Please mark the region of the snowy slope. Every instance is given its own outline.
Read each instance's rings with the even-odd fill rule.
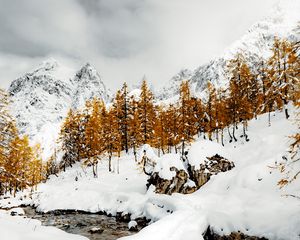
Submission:
[[[107,101],[109,100],[109,93],[96,70],[90,64],[86,64],[77,72],[73,69],[63,66],[53,59],[49,59],[41,64],[38,68],[13,81],[9,88],[9,92],[13,99],[12,111],[17,121],[18,128],[22,134],[28,134],[33,142],[41,142],[44,160],[48,158],[54,146],[60,126],[68,111],[71,107],[76,108],[84,106],[85,101],[95,97],[99,97]]]
[[[300,205],[298,199],[287,195],[297,195],[300,189],[299,179],[284,189],[278,189],[277,182],[283,176],[278,170],[274,169],[275,163],[282,161],[282,156],[287,154],[288,147],[290,142],[289,135],[294,134],[297,129],[292,120],[286,120],[283,113],[277,113],[272,116],[271,127],[268,127],[267,115],[259,116],[257,120],[252,120],[249,124],[249,135],[250,141],[246,143],[240,137],[238,142],[229,144],[227,139],[225,147],[217,144],[217,148],[230,159],[234,162],[235,166],[233,170],[213,176],[210,181],[196,192],[188,195],[174,194],[172,196],[155,194],[151,189],[146,192],[146,177],[135,163],[133,155],[122,155],[120,162],[120,174],[108,172],[108,164],[107,159],[103,158],[98,170],[99,179],[92,178],[92,172],[90,168],[85,169],[79,164],[65,172],[60,174],[58,178],[54,176],[47,182],[38,186],[38,191],[33,195],[33,199],[25,198],[28,200],[10,199],[0,201],[3,206],[14,206],[22,203],[33,204],[41,211],[48,211],[58,209],[74,209],[94,212],[105,211],[114,215],[118,212],[131,213],[132,220],[137,217],[144,216],[152,220],[152,224],[133,236],[123,239],[151,239],[164,240],[199,239],[209,225],[219,234],[227,234],[233,231],[241,231],[248,235],[263,236],[269,239],[282,239],[291,240],[298,239],[300,219]],[[206,150],[215,151],[215,147],[211,148],[212,144],[199,139],[196,143],[192,144],[190,151],[193,161],[201,160],[201,156],[210,155]],[[171,154],[163,157],[168,156],[172,159],[163,159],[169,163],[176,155]],[[114,158],[114,167],[116,171],[117,158]],[[74,181],[77,175],[79,181]],[[150,158],[159,158],[154,155]],[[149,153],[153,154],[149,148]]]
[[[242,38],[235,42],[224,51],[223,55],[217,58],[212,60],[208,63],[203,65],[192,71],[184,70],[189,73],[186,75],[181,72],[176,75],[160,90],[158,92],[158,97],[161,99],[166,99],[178,95],[178,87],[181,81],[185,79],[190,80],[191,87],[197,96],[201,96],[201,92],[205,89],[207,81],[211,81],[217,86],[225,86],[228,82],[226,75],[226,61],[232,58],[237,52],[242,52],[246,58],[254,67],[261,62],[262,59],[266,59],[270,54],[270,50],[275,36],[292,40],[300,39],[299,32],[297,34],[297,26],[299,26],[300,18],[300,0],[281,0],[271,11],[268,17],[265,18],[252,26]]]

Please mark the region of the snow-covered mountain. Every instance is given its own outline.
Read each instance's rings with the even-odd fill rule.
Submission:
[[[169,84],[165,86],[161,89],[159,90],[157,95],[158,95],[159,100],[169,99],[179,94],[179,87],[182,81],[185,80],[190,80],[193,75],[193,73],[191,70],[187,69],[182,69],[180,72],[173,77],[172,78],[169,82]]]
[[[16,118],[19,129],[22,133],[26,133],[32,136],[37,134],[45,124],[61,122],[66,113],[66,112],[70,105],[74,89],[71,83],[71,79],[75,74],[76,72],[59,64],[54,60],[50,60],[44,62],[36,69],[13,81],[9,88],[9,92],[12,97],[13,103],[13,112]]]
[[[9,88],[9,92],[13,99],[12,111],[17,121],[18,128],[22,134],[28,134],[34,142],[44,143],[42,147],[47,156],[52,151],[49,148],[56,139],[62,122],[70,108],[78,108],[84,106],[85,101],[95,97],[99,97],[107,101],[109,100],[109,93],[96,70],[90,64],[86,64],[77,72],[73,69],[68,68],[60,64],[52,58],[44,62],[36,69],[13,81]]]
[[[72,82],[73,82],[75,86],[77,86],[73,96],[72,107],[72,108],[76,109],[84,107],[86,101],[91,99],[95,97],[100,97],[105,101],[103,102],[108,102],[110,97],[110,95],[109,91],[104,84],[95,68],[94,68],[88,63],[80,69],[76,74]]]
[[[226,75],[226,61],[234,57],[235,53],[242,52],[246,59],[251,62],[252,67],[260,63],[262,59],[266,59],[270,54],[270,50],[273,44],[274,37],[286,38],[290,40],[294,40],[299,39],[300,11],[300,0],[282,0],[272,9],[268,17],[265,18],[252,26],[244,36],[233,44],[219,57],[210,61],[209,63],[200,66],[193,71],[183,70],[176,75],[157,93],[159,100],[173,98],[178,94],[178,88],[182,80],[189,80],[192,90],[196,95],[201,96],[201,92],[205,89],[207,81],[211,81],[217,86],[225,86],[228,82]]]

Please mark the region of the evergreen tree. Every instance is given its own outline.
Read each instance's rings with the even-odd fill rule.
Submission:
[[[135,161],[137,161],[137,151],[136,153],[137,148],[141,143],[142,145],[143,135],[141,129],[141,121],[139,113],[140,112],[138,108],[139,106],[138,101],[135,100],[133,96],[132,96],[130,100],[129,116],[128,127],[129,145],[133,150]]]
[[[155,121],[156,115],[154,104],[154,96],[153,94],[148,87],[146,80],[143,80],[142,84],[141,89],[140,97],[138,103],[138,110],[140,122],[141,123],[140,130],[142,133],[142,142],[143,144],[150,143],[153,138],[154,128]]]
[[[157,118],[156,118],[154,130],[154,134],[153,143],[152,141],[153,146],[157,148],[159,152],[158,151],[160,157],[160,150],[163,154],[165,153],[165,149],[167,145],[167,136],[168,132],[166,124],[167,122],[167,114],[164,110],[162,106],[160,106],[158,110]]]
[[[122,140],[125,151],[128,153],[129,143],[129,128],[129,114],[130,110],[129,109],[130,107],[129,102],[128,91],[126,81],[123,85],[122,90],[122,100],[123,98],[122,105],[122,117],[121,126],[122,132]]]
[[[9,187],[9,180],[11,177],[10,169],[6,169],[9,162],[10,146],[11,141],[17,136],[17,129],[15,125],[15,121],[9,112],[10,102],[11,102],[8,94],[4,90],[0,89],[0,195],[8,191]]]
[[[68,114],[62,126],[60,133],[59,141],[61,142],[61,147],[64,153],[60,166],[63,170],[67,167],[73,164],[86,156],[84,152],[84,145],[85,137],[83,137],[84,133],[83,122],[82,120],[83,116],[82,114],[76,113],[71,109]]]
[[[105,148],[104,145],[104,137],[101,130],[103,129],[101,118],[101,111],[104,106],[104,102],[96,98],[94,98],[91,103],[90,105],[91,109],[90,113],[90,117],[89,117],[85,127],[85,151],[87,156],[87,160],[90,165],[92,165],[93,169],[93,173],[94,177],[97,177],[97,168],[100,155],[102,154]]]
[[[193,140],[193,135],[195,135],[196,131],[196,127],[194,115],[194,106],[191,104],[193,103],[190,91],[190,89],[188,81],[183,81],[180,86],[180,91],[179,112],[179,122],[181,124],[177,127],[179,127],[179,136],[182,141],[183,146],[184,142]]]
[[[173,146],[174,146],[175,150],[176,154],[177,152],[177,148],[176,146],[180,143],[179,128],[179,123],[180,125],[179,118],[179,112],[177,108],[172,104],[167,108],[165,115],[166,113],[165,125],[165,129],[167,141],[168,151],[170,153]]]
[[[205,130],[208,134],[208,139],[212,141],[212,134],[216,128],[216,90],[214,86],[209,81],[207,84],[208,98],[206,104],[206,109],[205,111],[208,122],[207,122]]]
[[[269,68],[269,78],[271,82],[272,86],[271,85],[272,93],[277,96],[273,97],[277,104],[278,109],[284,108],[285,115],[288,120],[289,116],[288,110],[286,106],[290,98],[291,91],[297,80],[296,75],[299,74],[295,67],[297,64],[298,58],[295,51],[293,44],[289,42],[285,39],[281,39],[275,38],[274,43],[272,50],[273,54],[270,58],[268,62]]]
[[[251,118],[253,114],[251,110],[252,106],[250,101],[251,91],[251,81],[252,76],[243,56],[241,54],[237,54],[237,56],[229,62],[228,67],[229,74],[230,78],[229,89],[229,97],[227,105],[230,111],[231,121],[233,125],[232,138],[236,141],[235,133],[235,129],[237,129],[238,123],[242,122],[243,126],[244,137],[248,142],[248,137],[246,133],[247,125],[247,121]]]

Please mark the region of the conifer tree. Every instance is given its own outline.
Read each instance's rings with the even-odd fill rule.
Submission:
[[[111,161],[114,153],[117,153],[119,157],[121,150],[121,140],[120,127],[117,116],[115,108],[111,108],[108,112],[105,107],[105,105],[102,109],[101,117],[103,122],[102,133],[104,137],[104,146],[109,158],[109,171],[112,171],[112,166]]]
[[[162,106],[160,106],[158,110],[157,118],[156,118],[154,130],[154,136],[152,144],[158,149],[158,154],[160,157],[160,150],[164,155],[165,153],[165,148],[167,145],[167,134],[169,133],[167,129],[166,122],[167,124],[167,115]]]
[[[205,106],[200,98],[194,98],[194,105],[193,103],[194,108],[194,112],[195,124],[196,130],[199,136],[203,133],[205,132]]]
[[[29,144],[29,140],[28,136],[21,137],[17,136],[10,142],[10,150],[7,163],[6,163],[5,167],[9,174],[8,183],[9,187],[9,191],[15,195],[17,191],[22,190],[28,187],[33,187],[42,180],[42,161],[38,156],[38,152],[35,153],[33,149]],[[37,146],[36,152],[38,148]]]
[[[219,139],[218,136],[218,131],[220,131],[221,137],[221,142],[224,147],[224,128],[230,124],[230,121],[227,108],[226,105],[226,98],[225,94],[226,92],[224,89],[220,88],[217,90],[215,107],[216,113],[216,130],[217,140]]]
[[[165,128],[167,141],[168,151],[170,154],[173,146],[175,149],[176,154],[177,152],[177,146],[180,142],[181,139],[179,133],[179,123],[180,125],[179,118],[179,112],[177,108],[172,104],[167,108],[165,115],[166,113]]]
[[[239,122],[242,122],[243,126],[244,137],[248,142],[248,137],[246,133],[247,125],[247,121],[251,118],[253,114],[251,110],[252,106],[250,101],[251,89],[251,84],[250,84],[252,76],[243,56],[241,54],[237,54],[237,56],[229,62],[228,67],[229,74],[230,78],[229,89],[229,97],[227,105],[230,111],[231,121],[233,125],[232,137],[236,142],[235,131]]]
[[[142,83],[141,89],[140,98],[138,102],[138,110],[141,126],[140,125],[140,130],[142,133],[142,142],[143,144],[150,143],[153,138],[155,120],[156,114],[154,104],[154,96],[153,94],[148,87],[146,80],[144,79]]]
[[[268,62],[269,68],[269,78],[271,82],[272,86],[271,85],[272,93],[277,96],[273,97],[277,104],[278,109],[284,108],[285,115],[288,120],[289,116],[288,110],[286,106],[290,98],[291,90],[297,80],[296,76],[298,73],[295,67],[297,64],[298,59],[292,43],[284,39],[275,38],[274,43],[272,50],[273,54],[270,58]]]
[[[141,143],[142,145],[142,140],[143,138],[141,130],[141,121],[138,108],[139,106],[138,101],[135,100],[133,95],[130,99],[129,118],[128,126],[129,141],[129,145],[133,150],[135,161],[137,161],[137,151],[136,153],[137,148]]]
[[[9,180],[11,177],[10,169],[5,168],[9,162],[10,144],[13,139],[17,136],[17,130],[14,119],[13,118],[10,114],[9,112],[10,102],[11,102],[8,94],[4,90],[0,89],[0,195],[8,191],[9,187]]]
[[[126,81],[123,85],[122,90],[122,100],[123,98],[122,105],[122,120],[121,124],[122,132],[122,140],[126,153],[128,153],[129,143],[129,128],[129,114],[130,110],[129,109],[130,107],[129,102],[128,91]]]
[[[190,89],[188,81],[183,81],[180,86],[180,94],[179,111],[180,115],[179,116],[179,124],[180,122],[179,129],[179,135],[183,145],[185,141],[191,141],[193,138],[194,133],[195,134],[196,130],[193,105],[192,104],[192,99],[190,91]]]
[[[216,90],[214,86],[209,81],[207,84],[208,97],[206,105],[206,114],[208,122],[207,126],[206,124],[206,129],[205,129],[208,134],[208,139],[212,141],[212,134],[216,128]]]
[[[119,173],[119,164],[120,154],[122,150],[128,148],[128,145],[126,147],[127,141],[127,135],[126,137],[126,141],[124,142],[125,131],[124,131],[126,128],[126,136],[127,134],[127,126],[125,129],[125,125],[127,125],[127,118],[125,121],[124,102],[124,97],[121,91],[117,91],[117,93],[112,107],[109,112],[110,126],[112,127],[111,132],[111,137],[112,151],[116,154],[118,158],[117,173]]]
[[[101,120],[101,111],[104,106],[104,102],[96,98],[94,98],[90,104],[91,109],[90,114],[90,116],[85,126],[85,138],[86,142],[85,145],[85,149],[87,156],[88,163],[92,165],[93,169],[93,173],[94,177],[97,177],[97,167],[99,159],[99,155],[103,154],[104,148],[104,141],[101,129],[103,128]]]
[[[66,167],[70,166],[74,163],[82,158],[86,157],[84,150],[84,144],[85,140],[84,135],[83,119],[83,115],[75,112],[71,109],[68,114],[62,126],[60,133],[59,141],[61,142],[61,147],[64,152],[63,158],[60,164],[61,167],[64,171]]]

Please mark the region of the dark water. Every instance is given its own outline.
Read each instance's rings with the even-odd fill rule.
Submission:
[[[53,226],[70,233],[81,235],[86,237],[92,240],[113,240],[122,237],[131,235],[136,233],[128,230],[128,224],[123,222],[116,221],[115,217],[110,217],[103,215],[98,214],[80,213],[73,212],[69,213],[61,212],[63,213],[53,213],[37,214],[34,208],[29,207],[25,207],[24,210],[27,217],[39,220],[46,226]],[[101,229],[102,233],[92,233],[88,232],[93,228],[97,228]]]

